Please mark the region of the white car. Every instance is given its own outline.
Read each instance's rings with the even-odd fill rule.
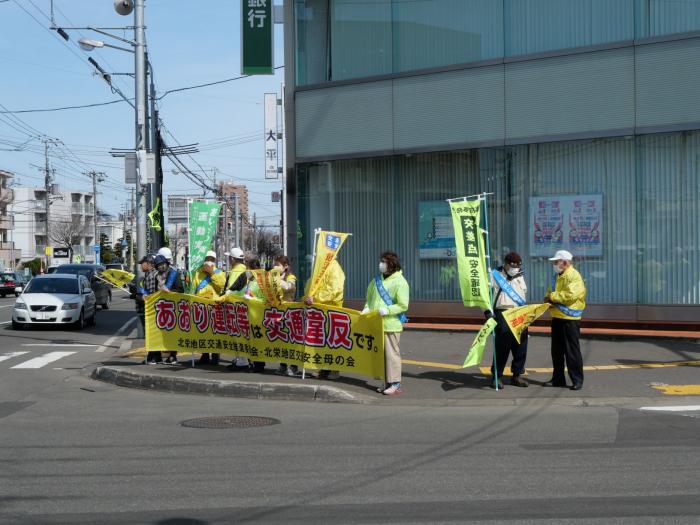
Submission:
[[[12,317],[12,328],[17,329],[32,325],[71,325],[81,329],[87,324],[95,327],[97,315],[96,298],[87,278],[82,275],[56,274],[38,276],[32,279],[15,302]]]

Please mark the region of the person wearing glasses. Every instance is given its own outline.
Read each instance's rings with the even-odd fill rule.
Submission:
[[[510,252],[504,258],[504,264],[491,272],[492,282],[494,292],[493,311],[485,311],[485,318],[494,317],[498,325],[494,328],[495,337],[495,347],[497,371],[497,376],[494,377],[493,363],[491,367],[491,387],[495,389],[497,380],[499,389],[503,388],[502,378],[505,367],[510,355],[512,354],[511,370],[512,374],[510,384],[519,387],[528,387],[528,382],[521,377],[525,372],[525,365],[527,354],[528,334],[526,329],[522,334],[520,344],[515,338],[503,316],[503,312],[509,309],[525,305],[527,297],[527,287],[522,266],[522,257],[516,252]]]

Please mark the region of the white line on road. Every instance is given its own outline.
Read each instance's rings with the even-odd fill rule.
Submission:
[[[11,368],[14,369],[37,369],[42,367],[52,362],[76,353],[77,352],[51,352],[40,357],[35,358],[19,364]]]
[[[136,321],[137,318],[133,318],[128,321],[111,337],[103,344],[98,348],[94,351],[100,353],[105,352],[110,345],[127,330],[132,323]]]
[[[0,322],[1,325],[2,323],[2,325],[11,323],[11,321],[7,321],[5,322]]]
[[[22,355],[29,353],[30,352],[21,351],[19,352],[12,352],[1,354],[0,355],[0,362],[6,360]]]
[[[675,412],[696,411],[700,411],[700,405],[689,405],[687,406],[663,406],[645,407],[641,407],[640,410],[647,411],[664,411]]]
[[[14,306],[14,304],[10,305],[8,305],[0,306],[0,308],[9,308]]]
[[[75,344],[67,343],[29,343],[27,344],[22,344],[22,346],[33,347],[91,347],[100,346],[97,344],[91,344],[73,343]]]

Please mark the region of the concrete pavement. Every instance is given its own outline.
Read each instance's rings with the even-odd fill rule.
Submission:
[[[389,397],[375,393],[379,382],[358,376],[344,375],[335,381],[293,378],[274,374],[275,364],[269,363],[264,374],[229,372],[222,366],[190,367],[189,355],[180,355],[180,365],[141,365],[143,340],[129,338],[123,347],[132,346],[135,350],[105,362],[95,370],[93,377],[122,386],[162,391],[261,399],[273,399],[434,406],[467,405],[518,405],[542,402],[567,405],[648,404],[699,404],[700,398],[685,394],[700,393],[700,379],[697,372],[700,365],[700,345],[698,340],[662,338],[618,338],[584,337],[581,341],[585,367],[584,390],[576,392],[560,388],[545,388],[540,385],[551,377],[550,338],[545,334],[530,335],[527,368],[528,389],[508,385],[509,376],[504,377],[504,389],[497,392],[488,387],[490,350],[488,350],[481,368],[462,369],[461,365],[473,336],[471,332],[445,332],[411,330],[404,333],[401,341],[403,368],[402,395]],[[675,391],[682,395],[666,395]]]

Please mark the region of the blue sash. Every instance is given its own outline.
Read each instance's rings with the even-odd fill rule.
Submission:
[[[558,303],[553,303],[561,312],[570,317],[578,317],[582,316],[583,310],[578,310],[572,309],[562,304]],[[552,278],[551,292],[554,292],[556,288],[556,284],[557,274],[555,273]]]
[[[195,294],[199,293],[202,289],[203,289],[211,282],[211,278],[212,276],[208,274],[198,285],[195,291]],[[215,269],[214,274],[222,273],[220,272],[223,271],[217,268],[218,269]]]
[[[380,296],[387,306],[392,306],[394,303],[385,287],[384,286],[380,275],[375,277],[375,285],[378,292]],[[403,324],[407,322],[407,317],[403,311],[398,317],[399,321]]]
[[[513,302],[519,306],[524,306],[526,302],[513,288],[506,278],[497,270],[492,270],[491,273],[494,279],[497,283],[502,291],[504,291],[510,298]]]
[[[178,271],[174,268],[170,268],[167,280],[166,281],[165,286],[169,289],[171,289],[177,277]]]

